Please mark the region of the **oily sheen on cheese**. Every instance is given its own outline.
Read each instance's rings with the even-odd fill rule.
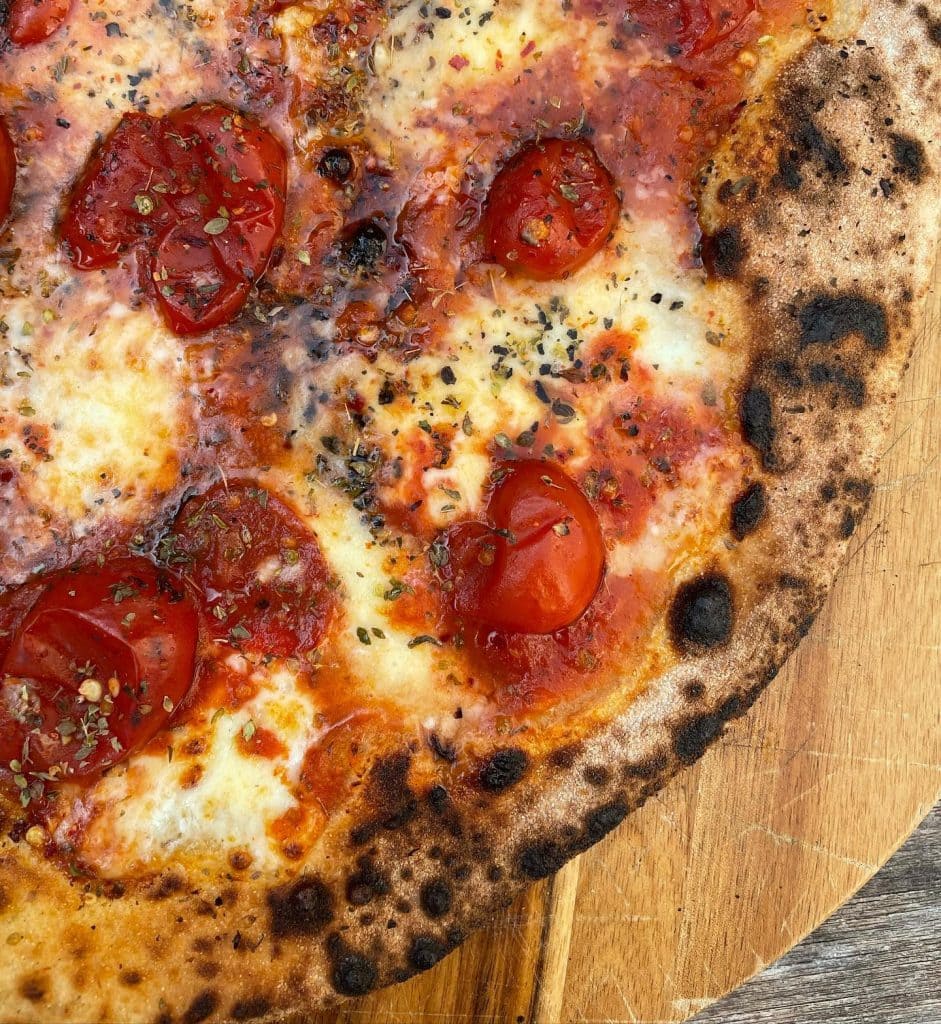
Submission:
[[[135,3],[120,11],[108,0],[99,9],[80,4],[68,27],[67,59],[53,78],[56,111],[71,127],[40,125],[55,144],[24,151],[22,199],[30,213],[13,221],[12,240],[21,252],[3,285],[1,450],[16,474],[3,493],[1,584],[13,587],[43,567],[61,568],[87,538],[140,527],[139,545],[149,552],[184,501],[211,481],[250,481],[284,500],[319,542],[337,604],[317,651],[305,659],[249,657],[220,639],[217,653],[226,682],[196,693],[165,733],[91,785],[65,784],[47,825],[60,855],[83,871],[121,879],[177,862],[224,863],[237,854],[270,875],[291,874],[316,843],[325,841],[368,761],[352,761],[335,807],[319,793],[317,775],[367,708],[363,758],[390,730],[424,747],[432,735],[458,757],[490,729],[513,729],[532,736],[561,722],[578,687],[557,679],[558,702],[546,704],[534,679],[505,695],[489,676],[492,665],[445,634],[431,551],[440,532],[485,512],[495,460],[512,455],[562,453],[565,467],[606,500],[618,498],[618,472],[640,480],[606,521],[606,573],[601,600],[625,620],[624,629],[587,648],[573,678],[600,694],[643,687],[651,667],[673,657],[653,623],[670,574],[705,559],[755,462],[738,434],[733,389],[741,360],[740,312],[719,286],[709,284],[698,257],[690,195],[679,191],[669,169],[630,153],[629,124],[612,120],[622,82],[667,62],[640,39],[613,49],[608,22],[536,0],[473,0],[438,18],[420,3],[400,3],[365,54],[355,49],[355,32],[325,44],[319,4],[292,6],[271,17],[272,36],[286,65],[325,111],[335,86],[358,98],[356,110],[343,110],[343,131],[288,104],[269,114],[275,134],[288,143],[291,202],[302,205],[304,176],[326,140],[363,146],[365,165],[387,184],[349,218],[379,217],[391,249],[409,255],[382,197],[445,208],[480,193],[519,142],[587,124],[624,202],[611,240],[584,267],[559,281],[527,281],[493,265],[462,275],[458,251],[436,253],[436,270],[453,281],[428,306],[433,325],[420,352],[373,345],[374,326],[349,334],[344,317],[349,300],[398,309],[411,297],[407,275],[385,284],[318,282],[314,295],[255,296],[240,321],[214,338],[176,338],[125,266],[83,274],[57,248],[53,231],[62,184],[78,177],[93,143],[132,107],[159,114],[199,97],[241,103],[239,62],[227,54],[236,31],[213,4],[193,5],[187,20]],[[306,271],[317,237],[294,238],[305,212],[289,205],[278,273],[287,281]],[[50,83],[40,52],[22,52],[11,80],[19,102]],[[788,35],[741,60],[742,79],[765,74],[794,42]],[[335,80],[330,48],[345,46],[358,78]],[[120,21],[121,36],[103,57],[104,23]],[[207,81],[199,70],[216,59],[232,70]],[[248,466],[238,460],[251,444],[264,451]],[[255,734],[275,737],[261,754]]]

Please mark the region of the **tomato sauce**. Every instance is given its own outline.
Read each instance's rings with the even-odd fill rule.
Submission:
[[[259,757],[271,760],[283,758],[287,755],[287,749],[275,733],[269,729],[252,725],[249,729],[243,728],[239,733],[236,740],[238,748],[242,754],[248,757]]]

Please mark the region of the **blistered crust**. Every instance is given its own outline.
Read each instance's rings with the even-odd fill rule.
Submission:
[[[729,545],[718,545],[707,575],[677,582],[677,599],[665,625],[685,658],[624,712],[592,729],[576,723],[569,741],[537,759],[510,745],[483,758],[476,775],[454,787],[417,785],[407,749],[377,764],[328,855],[287,886],[261,890],[243,864],[220,878],[161,876],[139,891],[70,883],[58,869],[25,851],[20,835],[0,845],[0,920],[7,934],[4,962],[14,986],[3,1007],[5,1020],[183,1021],[279,1019],[294,1009],[358,995],[432,967],[496,908],[604,836],[679,770],[697,760],[730,720],[747,709],[810,626],[868,501],[893,399],[913,344],[935,246],[939,213],[938,4],[909,5],[881,0],[858,36],[844,46],[816,45],[786,73],[775,92],[753,105],[704,177],[703,217],[717,286],[738,297],[751,335],[739,405],[743,430],[762,457],[763,473],[729,510]]]

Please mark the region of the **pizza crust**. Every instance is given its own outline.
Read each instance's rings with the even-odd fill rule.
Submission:
[[[139,889],[100,883],[71,883],[57,867],[36,856],[17,833],[0,844],[0,922],[6,937],[4,1019],[125,1021],[277,1020],[293,1010],[359,995],[431,967],[521,890],[596,842],[719,737],[726,721],[746,711],[812,623],[867,505],[895,394],[914,343],[938,236],[941,119],[937,108],[940,5],[878,1],[856,37],[841,47],[820,42],[796,60],[769,95],[752,104],[704,177],[703,216],[718,284],[743,310],[752,333],[750,372],[739,399],[743,429],[763,459],[760,488],[729,511],[731,545],[717,543],[705,577],[677,581],[678,597],[664,627],[685,656],[624,712],[587,730],[582,721],[539,762],[512,745],[485,755],[460,802],[441,784],[422,789],[410,775],[408,749],[378,762],[324,859],[285,887],[266,890],[237,862],[220,877],[166,873]]]

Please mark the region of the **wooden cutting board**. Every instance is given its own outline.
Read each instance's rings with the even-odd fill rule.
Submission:
[[[685,1021],[782,955],[860,887],[896,849],[941,795],[941,306],[939,286],[901,394],[874,501],[829,603],[787,667],[754,708],[699,765],[679,778],[602,843],[532,890],[436,969],[410,982],[317,1018],[309,1024],[553,1024],[586,1021],[646,1023]]]

